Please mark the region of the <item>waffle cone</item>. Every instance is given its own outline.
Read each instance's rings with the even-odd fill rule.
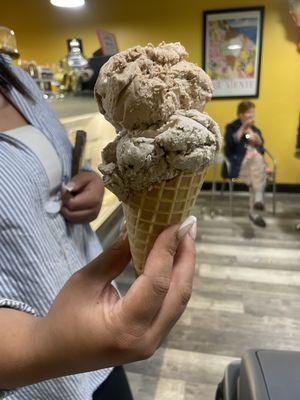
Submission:
[[[131,251],[134,269],[138,276],[142,273],[146,259],[158,235],[167,227],[173,224],[180,224],[189,216],[199,194],[206,172],[206,168],[193,173],[187,172],[183,172],[175,178],[155,184],[151,190],[145,190],[140,192],[134,191],[130,192],[126,203],[123,203],[123,208]]]

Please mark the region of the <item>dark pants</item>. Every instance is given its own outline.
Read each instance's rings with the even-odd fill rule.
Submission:
[[[112,372],[109,376],[101,385],[95,392],[93,396],[93,400],[133,400],[129,385],[123,367],[119,366],[114,368]]]

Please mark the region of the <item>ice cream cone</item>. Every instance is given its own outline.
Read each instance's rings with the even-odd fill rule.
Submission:
[[[104,185],[122,201],[134,266],[137,276],[143,272],[145,261],[158,235],[169,225],[181,223],[190,215],[203,181],[207,167],[212,163],[221,146],[222,139],[218,125],[204,110],[205,104],[212,98],[213,86],[210,78],[201,68],[186,59],[188,54],[180,43],[163,43],[156,47],[151,44],[144,46],[135,46],[111,57],[101,69],[95,88],[95,93],[100,112],[115,126],[117,133],[115,140],[107,144],[102,153],[102,163],[98,166],[103,175]]]
[[[193,172],[183,172],[175,178],[154,185],[151,190],[146,190],[139,192],[135,191],[131,191],[127,200],[123,204],[123,208],[134,267],[136,274],[139,275],[143,272],[144,265],[147,257],[158,235],[167,227],[173,224],[180,224],[189,216],[199,194],[206,172],[207,168]]]

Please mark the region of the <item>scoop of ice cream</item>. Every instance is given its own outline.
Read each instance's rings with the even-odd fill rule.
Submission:
[[[99,107],[100,112],[119,130],[123,128],[130,130],[134,129],[145,128],[157,122],[165,122],[177,109],[195,109],[202,112],[206,103],[212,96],[212,83],[207,74],[198,66],[185,60],[188,54],[180,43],[162,43],[155,48],[151,43],[144,47],[138,46],[119,53],[111,58],[101,69],[95,88],[95,94]]]
[[[193,110],[179,110],[169,117],[167,122],[153,125],[145,130],[141,129],[120,133],[115,140],[105,147],[102,154],[103,163],[98,167],[104,176],[104,184],[124,202],[130,190],[138,191],[151,188],[153,184],[173,178],[183,171],[196,171],[209,165],[212,161],[221,144],[221,137],[218,125],[205,113]]]

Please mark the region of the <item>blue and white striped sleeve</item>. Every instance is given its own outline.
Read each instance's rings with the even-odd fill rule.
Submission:
[[[8,308],[23,312],[24,312],[37,316],[37,313],[35,309],[31,306],[21,301],[16,300],[14,299],[10,299],[3,297],[2,298],[0,294],[0,308]]]
[[[12,190],[13,186],[10,177],[5,172],[5,167],[1,158],[1,145],[0,147],[0,308],[8,308],[38,316],[36,310],[29,304],[27,304],[19,299],[18,296],[6,296],[10,292],[6,278],[7,268],[13,269],[14,267],[11,262],[9,252],[5,249],[8,243],[7,230],[16,231],[16,226],[13,220],[14,215],[17,210],[15,198],[12,194]],[[12,395],[17,390],[0,390],[0,400]],[[11,213],[12,219],[9,218]]]
[[[23,312],[30,313],[28,314],[36,315],[36,311],[30,306],[20,301],[4,298],[0,298],[0,308],[8,308]],[[0,388],[0,400],[4,399],[5,398],[15,392],[17,390],[1,390]]]
[[[27,304],[25,299],[20,296],[18,288],[22,287],[22,276],[20,272],[25,266],[26,253],[20,249],[18,251],[19,241],[23,234],[20,226],[29,222],[25,220],[21,221],[22,216],[27,214],[23,207],[27,197],[23,189],[23,198],[21,201],[17,193],[18,182],[15,181],[11,163],[15,161],[10,159],[9,147],[0,140],[0,308],[8,308],[31,314],[36,316],[37,312],[32,304]],[[18,256],[17,252],[21,253]]]
[[[14,392],[12,391],[6,391],[0,390],[0,400],[1,400],[10,395]]]

